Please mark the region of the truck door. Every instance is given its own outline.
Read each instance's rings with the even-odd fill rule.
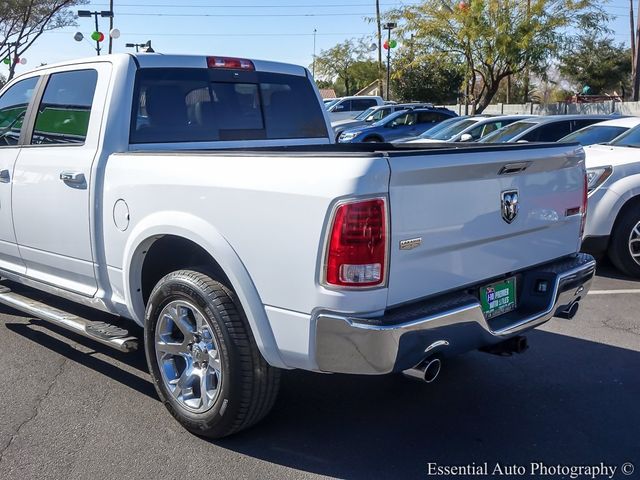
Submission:
[[[12,181],[15,162],[18,156],[20,137],[26,112],[40,77],[36,76],[19,81],[4,92],[0,98],[0,269],[21,274],[25,274],[26,268],[19,254],[11,214],[11,201]]]
[[[81,69],[57,71],[45,76],[46,86],[35,100],[37,106],[27,139],[16,162],[12,197],[13,205],[13,218],[19,251],[25,263],[28,277],[88,296],[94,295],[97,290],[92,243],[92,184],[91,179],[92,165],[98,153],[99,136],[109,79],[110,65],[103,63]]]

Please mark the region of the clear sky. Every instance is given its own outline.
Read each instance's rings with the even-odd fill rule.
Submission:
[[[167,53],[213,54],[284,61],[309,66],[312,60],[314,44],[313,30],[317,29],[316,50],[326,49],[345,39],[375,34],[375,25],[366,19],[375,17],[375,0],[114,0],[115,25],[123,34],[114,43],[114,52],[126,52],[125,42],[142,43],[151,40],[155,51]],[[44,34],[24,56],[28,64],[17,66],[18,74],[41,64],[94,55],[95,42],[89,40],[93,28],[93,18],[78,18],[78,26]],[[617,41],[628,43],[629,37],[628,0],[612,0],[607,5],[607,12],[617,17],[610,25]],[[381,0],[382,11],[387,10],[417,0]],[[81,9],[108,10],[108,0],[93,0]],[[81,42],[74,41],[73,36],[79,30],[87,38]],[[100,19],[101,32],[108,32],[108,19]],[[4,65],[0,64],[2,73],[6,72]]]

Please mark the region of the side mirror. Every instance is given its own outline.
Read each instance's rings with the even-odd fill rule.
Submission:
[[[473,138],[471,134],[467,133],[466,133],[462,135],[461,136],[459,141],[462,142],[469,142],[473,141]]]

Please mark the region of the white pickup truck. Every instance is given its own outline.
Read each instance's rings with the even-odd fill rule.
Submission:
[[[254,424],[269,411],[277,395],[280,368],[358,374],[405,372],[433,381],[444,358],[478,348],[503,354],[525,349],[523,333],[555,317],[571,318],[589,289],[595,266],[592,256],[578,253],[586,212],[586,184],[583,150],[569,144],[392,146],[388,145],[336,145],[318,93],[306,68],[284,64],[222,57],[121,54],[42,67],[13,80],[0,93],[0,302],[125,352],[137,349],[138,339],[127,331],[128,318],[143,327],[147,365],[161,401],[189,431],[212,437],[226,436]],[[112,323],[99,322],[78,314],[73,302],[116,315]]]

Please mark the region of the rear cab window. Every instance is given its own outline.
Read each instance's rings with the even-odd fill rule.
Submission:
[[[163,68],[150,68],[137,71],[130,137],[131,144],[283,139],[327,138],[328,134],[322,108],[308,79],[302,76],[265,72],[237,72],[230,70]]]

